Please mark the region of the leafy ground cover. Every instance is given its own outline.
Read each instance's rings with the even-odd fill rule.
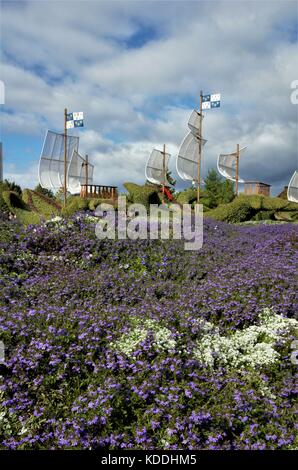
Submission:
[[[0,442],[3,449],[111,448],[170,449],[295,449],[298,443],[295,427],[294,401],[297,396],[297,366],[291,362],[292,345],[297,329],[297,226],[290,224],[247,226],[233,226],[207,219],[204,223],[204,246],[199,252],[184,252],[182,241],[161,241],[99,240],[95,237],[94,218],[81,214],[65,220],[60,219],[24,228],[15,223],[1,222],[0,239],[0,338],[5,344],[5,362],[0,365]]]
[[[273,220],[293,222],[298,221],[298,204],[278,197],[268,197],[257,195],[248,196],[246,195],[240,195],[231,202],[227,204],[221,204],[214,209],[206,212],[206,217],[211,217],[217,220],[232,223],[239,223],[247,221],[252,221]]]

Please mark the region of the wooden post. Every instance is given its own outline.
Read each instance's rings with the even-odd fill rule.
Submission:
[[[85,167],[85,171],[86,185],[88,185],[88,156],[86,153],[85,160],[85,164],[84,162]]]
[[[65,107],[64,114],[64,207],[66,207],[67,189],[67,144],[67,110]]]
[[[162,200],[163,205],[165,202],[165,190],[166,172],[165,158],[166,154],[166,146],[164,143],[163,148],[163,178],[162,193],[163,193]]]
[[[240,148],[239,144],[237,144],[236,159],[236,196],[238,196],[238,189],[239,173],[239,162],[240,152]]]
[[[200,112],[199,131],[199,149],[198,168],[198,178],[197,197],[197,202],[199,205],[200,195],[201,173],[201,165],[202,145],[202,117],[203,119],[202,113],[203,93],[201,89],[200,94]]]

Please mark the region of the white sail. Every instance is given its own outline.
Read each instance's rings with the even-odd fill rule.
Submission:
[[[40,185],[45,188],[57,190],[64,186],[64,149],[65,135],[53,132],[48,130],[44,142],[40,158],[38,173]],[[68,167],[73,151],[78,149],[79,137],[73,136],[67,136],[67,154],[66,163]]]
[[[193,135],[194,135],[199,138],[200,138],[200,114],[197,110],[193,110],[191,114],[188,122],[188,126]]]
[[[171,185],[167,179],[168,162],[171,154],[167,153],[164,154],[161,150],[154,149],[151,153],[147,162],[145,169],[145,176],[148,181],[154,184],[162,185],[171,186]]]
[[[232,152],[234,153],[226,154],[219,154],[217,162],[217,166],[219,173],[227,179],[231,180],[232,181],[236,181],[236,158],[237,152]],[[239,150],[239,154],[244,151],[247,147],[244,147]],[[244,179],[238,178],[238,182],[240,183],[244,183]]]
[[[295,171],[292,176],[288,186],[287,193],[287,198],[289,201],[298,203],[298,171]]]
[[[183,141],[179,150],[178,156],[176,160],[176,166],[177,172],[180,178],[184,180],[198,181],[198,168],[199,150],[200,142],[199,138],[195,136],[191,131],[185,137]],[[202,139],[201,143],[204,145],[208,141]]]
[[[76,149],[74,149],[72,155],[67,171],[67,188],[70,193],[73,194],[79,193],[81,189],[81,184],[92,184],[93,180],[93,174],[94,166],[88,162],[88,182],[86,182],[86,160],[80,155]]]

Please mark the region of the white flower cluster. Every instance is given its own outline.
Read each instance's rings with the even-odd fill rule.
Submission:
[[[86,215],[84,220],[86,221],[84,222],[93,223],[98,223],[100,219],[98,217],[89,215]]]
[[[172,338],[172,334],[170,330],[160,325],[157,321],[149,319],[143,321],[136,319],[132,320],[133,327],[127,334],[123,334],[121,338],[113,344],[113,349],[119,352],[126,354],[127,356],[131,356],[133,351],[135,351],[140,343],[145,340],[150,330],[153,334],[154,340],[153,344],[156,349],[167,350],[173,350],[176,345],[176,341]]]
[[[63,221],[63,218],[59,216],[55,216],[55,217],[45,222],[45,224],[53,223],[54,224],[58,224]]]
[[[197,359],[205,366],[213,367],[219,365],[234,368],[243,368],[247,366],[254,368],[273,364],[278,360],[279,354],[274,348],[276,341],[281,340],[285,341],[289,334],[298,328],[298,320],[291,319],[275,314],[271,309],[265,308],[259,317],[260,325],[253,325],[241,331],[236,331],[231,337],[220,336],[218,329],[214,325],[211,329],[211,324],[207,323],[202,338],[197,342],[198,346],[194,354]]]

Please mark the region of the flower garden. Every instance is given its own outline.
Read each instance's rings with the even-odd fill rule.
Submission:
[[[204,220],[204,244],[200,251],[186,252],[180,240],[130,241],[98,240],[95,235],[94,219],[83,213],[72,217],[23,227],[15,221],[2,221],[0,229],[0,337],[5,347],[5,360],[0,366],[0,448],[5,449],[208,449],[229,450],[252,449],[296,449],[298,444],[294,405],[297,394],[297,366],[291,359],[293,343],[298,331],[297,266],[297,224],[238,226],[208,219]]]

